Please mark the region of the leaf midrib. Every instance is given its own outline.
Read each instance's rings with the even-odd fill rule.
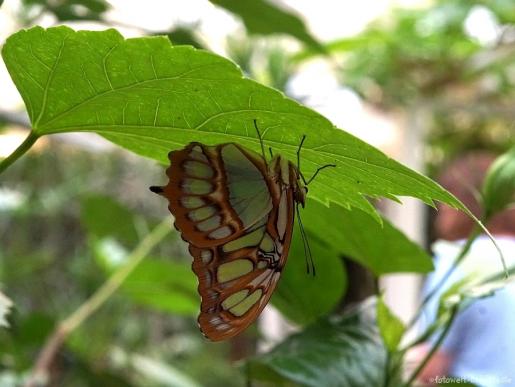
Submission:
[[[54,76],[60,60],[65,44],[65,43],[69,36],[65,36],[62,42],[59,50],[58,55],[49,73],[43,94],[43,98],[40,112],[33,126],[36,129],[39,123],[45,112],[47,103],[48,95],[49,88]]]

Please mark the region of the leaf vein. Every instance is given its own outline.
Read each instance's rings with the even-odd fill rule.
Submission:
[[[46,85],[44,89],[43,98],[40,112],[34,124],[33,125],[36,129],[45,111],[47,103],[48,97],[48,92],[52,81],[55,74],[56,69],[60,61],[61,56],[65,45],[65,43],[69,36],[63,38],[56,60],[50,71],[48,76]]]

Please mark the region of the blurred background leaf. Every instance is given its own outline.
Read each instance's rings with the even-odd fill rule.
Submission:
[[[23,4],[27,9],[36,8],[38,12],[35,14],[39,16],[42,12],[53,14],[59,21],[92,20],[101,20],[103,13],[109,10],[109,2],[102,0],[72,0],[58,1],[36,0],[23,0]]]
[[[297,225],[287,262],[277,288],[272,297],[271,302],[290,320],[298,324],[303,325],[310,323],[334,310],[345,294],[347,283],[346,273],[341,258],[337,252],[329,246],[320,242],[313,234],[308,236],[316,267],[316,276],[307,272],[307,263],[308,257],[303,245],[300,231]]]
[[[292,335],[268,353],[256,357],[250,360],[248,365],[251,378],[281,384],[286,379],[300,385],[311,386],[326,386],[337,385],[353,387],[372,386],[379,386],[383,384],[386,361],[386,353],[377,330],[369,302],[362,307],[343,315],[334,315],[330,317],[321,319],[299,333]]]
[[[395,352],[401,340],[406,328],[403,323],[390,309],[385,303],[382,296],[377,298],[376,312],[378,328],[384,343],[389,352]]]
[[[162,260],[151,259],[147,259],[136,268],[127,279],[122,288],[123,292],[129,296],[134,301],[151,307],[155,310],[160,310],[171,313],[196,317],[200,310],[200,298],[197,291],[197,280],[191,269],[191,264],[170,262]]]
[[[387,220],[383,218],[383,225],[376,222],[363,212],[356,210],[349,211],[337,205],[333,204],[327,207],[310,199],[302,214],[305,226],[314,235],[341,255],[353,259],[368,268],[376,275],[398,272],[412,272],[427,273],[433,269],[432,259],[420,246],[410,240]],[[317,230],[325,230],[321,233]]]
[[[262,34],[266,35],[273,34],[287,34],[316,49],[320,52],[324,51],[322,46],[308,31],[302,20],[291,12],[284,10],[265,0],[257,0],[250,2],[244,3],[237,0],[210,0],[212,3],[224,8],[242,18],[248,32],[252,34]]]
[[[483,198],[484,216],[488,218],[501,211],[515,206],[515,145],[507,152],[499,157],[490,168],[485,179],[482,191]]]
[[[123,206],[113,199],[105,195],[91,195],[82,199],[81,210],[81,220],[90,235],[100,239],[108,237],[114,238],[126,246],[131,247],[138,241],[139,236],[135,226],[135,215],[127,208]]]

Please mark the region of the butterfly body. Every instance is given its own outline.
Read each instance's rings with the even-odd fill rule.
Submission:
[[[169,202],[169,208],[175,219],[175,226],[181,233],[182,238],[189,243],[189,251],[193,257],[192,269],[200,280],[198,289],[202,299],[199,325],[205,336],[214,341],[222,340],[235,336],[249,326],[259,315],[268,302],[276,286],[287,258],[291,242],[296,202],[303,206],[307,189],[302,183],[300,173],[295,165],[279,155],[268,162],[262,156],[235,143],[228,143],[212,146],[192,142],[183,149],[169,153],[171,165],[167,170],[169,181],[165,187],[153,187],[153,191],[166,197]]]

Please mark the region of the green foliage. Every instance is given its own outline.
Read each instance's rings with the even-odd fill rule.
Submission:
[[[405,9],[395,9],[383,18],[372,22],[361,34],[327,43],[325,48],[341,61],[340,81],[355,91],[367,101],[383,109],[396,110],[400,108],[413,121],[419,119],[423,128],[417,128],[426,134],[429,148],[425,154],[429,176],[434,176],[447,161],[469,150],[486,149],[501,153],[513,145],[513,109],[515,84],[510,72],[515,64],[515,53],[509,32],[513,27],[515,11],[515,2],[508,0],[485,1],[481,0],[439,0],[420,7]],[[482,42],[468,32],[467,20],[480,6],[483,17],[489,14],[498,30],[497,40],[489,43]],[[308,59],[317,54],[312,49],[295,55],[298,61]]]
[[[515,145],[506,153],[498,158],[489,169],[483,185],[482,193],[483,199],[483,206],[485,213],[485,217],[488,218],[510,207],[515,205]]]
[[[271,381],[276,385],[281,385],[286,380],[292,381],[298,384],[308,386],[379,386],[383,385],[386,360],[386,351],[382,344],[377,328],[369,314],[369,308],[363,308],[343,315],[324,318],[309,326],[301,332],[289,337],[270,352],[251,359],[248,365],[250,375],[253,379]]]
[[[342,259],[333,246],[320,242],[314,237],[308,236],[316,267],[316,275],[308,274],[306,266],[308,261],[298,226],[289,253],[289,257],[278,286],[271,300],[284,316],[298,324],[305,325],[331,312],[341,300],[346,291],[347,281]]]
[[[275,385],[400,385],[399,368],[396,350],[406,328],[379,298],[374,321],[369,309],[329,316],[346,292],[348,279],[341,258],[352,258],[378,275],[394,272],[427,272],[433,268],[428,255],[374,211],[368,200],[383,196],[394,200],[403,195],[416,197],[431,205],[435,199],[465,210],[457,200],[432,181],[400,165],[372,147],[333,126],[325,118],[287,98],[279,92],[243,77],[236,65],[216,55],[188,47],[174,47],[163,37],[124,39],[115,31],[77,32],[63,27],[47,29],[34,28],[12,35],[1,52],[8,69],[25,102],[35,138],[50,134],[78,131],[93,131],[137,154],[168,164],[167,153],[194,140],[209,144],[233,141],[260,152],[252,121],[256,118],[267,145],[294,162],[301,136],[308,135],[301,156],[302,170],[307,177],[319,166],[336,162],[337,168],[323,171],[311,185],[306,209],[301,214],[309,237],[317,271],[316,277],[307,276],[301,236],[297,229],[285,270],[271,302],[291,321],[308,327],[273,349],[249,362],[249,374],[253,379],[270,381]],[[123,268],[129,253],[156,221],[151,216],[169,216],[163,203],[153,210],[146,187],[154,178],[139,170],[121,179],[115,166],[99,157],[84,160],[67,155],[48,164],[33,160],[19,176],[24,197],[20,210],[2,214],[0,232],[8,227],[10,238],[0,237],[2,244],[0,274],[18,308],[11,315],[12,331],[0,330],[0,369],[7,365],[17,378],[25,371],[57,321],[92,294],[109,276]],[[174,235],[131,273],[116,296],[70,338],[65,349],[67,361],[60,381],[66,385],[130,385],[171,384],[242,386],[242,377],[228,363],[227,344],[209,345],[200,337],[193,317],[198,313],[199,300],[186,246]],[[344,79],[370,101],[386,106],[398,106],[443,95],[448,86],[472,84],[484,74],[500,78],[498,93],[509,98],[511,87],[504,59],[485,69],[471,66],[470,56],[483,48],[463,32],[463,22],[473,3],[489,6],[503,23],[515,20],[515,9],[509,0],[479,1],[439,1],[434,9],[398,11],[387,28],[377,23],[359,37],[332,42],[326,49],[346,54]],[[230,0],[211,1],[240,16],[251,34],[288,34],[305,43],[309,51],[295,57],[298,61],[323,51],[299,18],[262,0],[246,4]],[[254,78],[282,90],[292,72],[292,61],[279,46],[267,51],[264,75],[250,69],[256,56],[251,44],[243,45],[240,64]],[[472,288],[465,282],[454,287],[441,299],[438,319],[428,328],[427,337],[449,324],[451,312],[502,287],[501,282]],[[25,0],[26,6],[41,6],[60,20],[100,19],[108,4],[101,0],[50,2]],[[491,208],[509,203],[500,187],[511,182],[505,163],[493,172],[484,194]],[[174,44],[201,46],[194,33],[180,27],[166,34]],[[123,184],[136,176],[146,192],[138,197]],[[458,121],[456,117],[437,114],[431,118],[443,128]],[[130,208],[117,199],[131,197]],[[85,164],[75,171],[74,162]]]
[[[127,208],[108,196],[104,195],[91,195],[86,197],[82,201],[81,212],[81,219],[83,224],[88,231],[90,235],[101,238],[113,237],[127,246],[133,246],[139,238],[135,225],[134,214]]]
[[[190,264],[171,262],[153,259],[147,259],[140,264],[130,275],[124,283],[121,290],[134,301],[151,307],[154,309],[176,314],[196,317],[199,312],[200,297],[197,292],[197,280],[192,271]]]
[[[191,264],[184,262],[174,262],[169,259],[161,260],[147,258],[134,269],[122,285],[122,292],[136,303],[152,307],[154,309],[179,315],[196,316],[199,311],[199,297],[197,293],[197,281],[191,269]],[[130,210],[113,199],[104,195],[96,195],[83,198],[81,219],[93,241],[91,245],[97,261],[104,271],[109,275],[126,263],[127,250],[122,246],[117,244],[118,241],[123,242],[125,246],[133,247],[139,238],[136,227],[138,218]]]
[[[44,11],[51,13],[60,21],[91,20],[101,20],[103,13],[109,9],[109,4],[104,0],[70,0],[58,1],[36,0],[23,0],[23,5],[30,8],[35,6],[42,7]]]
[[[317,272],[315,277],[307,276],[305,254],[298,228],[295,230],[293,243],[283,275],[272,301],[286,317],[300,324],[308,323],[332,310],[343,297],[347,285],[347,281],[341,259],[345,257],[355,260],[371,270],[376,275],[399,272],[428,272],[433,268],[432,261],[427,253],[384,219],[382,226],[365,213],[357,210],[350,211],[333,204],[328,207],[313,200],[308,200],[306,207],[301,213],[302,221],[308,233]],[[325,230],[321,234],[318,230]]]
[[[197,37],[192,29],[184,27],[177,27],[169,31],[156,33],[155,35],[165,35],[169,38],[173,45],[189,45],[199,49],[203,49],[206,48],[204,44],[200,42],[200,41]]]
[[[374,209],[364,196],[394,198],[398,195],[411,195],[433,205],[433,200],[439,200],[457,208],[465,209],[455,198],[433,182],[396,162],[371,146],[341,130],[336,129],[324,117],[286,98],[280,93],[244,78],[232,63],[216,55],[182,46],[173,48],[167,39],[157,37],[125,40],[114,30],[99,32],[75,32],[63,26],[46,30],[39,28],[19,32],[8,39],[2,51],[7,67],[27,106],[35,135],[79,131],[93,131],[136,153],[165,162],[169,150],[179,148],[191,141],[201,141],[207,144],[235,141],[259,152],[259,142],[251,121],[256,119],[263,133],[266,145],[295,161],[299,141],[304,134],[308,135],[302,154],[302,169],[308,177],[318,166],[335,163],[339,166],[326,171],[318,177],[310,191],[311,196],[325,203],[334,202],[346,207],[356,207],[378,218]]]
[[[309,33],[302,20],[294,14],[281,9],[277,7],[265,0],[257,0],[250,2],[243,2],[236,0],[210,0],[212,3],[224,8],[240,17],[243,21],[249,33],[268,35],[281,33],[290,35],[301,41],[319,52],[324,52],[323,48],[319,42]]]
[[[410,240],[401,232],[390,224],[386,219],[382,218],[382,224],[377,223],[364,212],[356,210],[349,211],[333,203],[328,207],[314,201],[309,200],[302,214],[306,228],[314,235],[341,255],[352,259],[367,267],[376,275],[398,272],[413,272],[426,273],[432,270],[433,266],[431,257],[419,246]],[[320,230],[325,230],[321,234]]]
[[[383,297],[379,297],[378,299],[376,308],[377,322],[381,336],[385,345],[389,352],[395,352],[405,332],[406,328],[403,323],[390,309],[385,303]]]
[[[471,6],[463,7],[455,1],[449,1],[428,9],[414,10],[396,9],[386,25],[378,21],[360,35],[333,45],[334,49],[350,50],[345,62],[345,71],[342,75],[343,81],[368,99],[389,106],[400,104],[405,105],[419,98],[441,92],[440,88],[450,83],[463,81],[466,76],[466,63],[469,57],[480,49],[480,45],[465,34],[462,24]],[[374,92],[374,87],[382,89],[381,93]]]
[[[2,288],[16,304],[8,318],[10,328],[0,328],[0,378],[20,378],[32,367],[35,358],[57,323],[82,304],[113,273],[124,264],[126,255],[139,239],[133,233],[119,233],[116,226],[121,220],[133,225],[119,225],[123,231],[136,228],[143,238],[155,222],[155,217],[167,217],[171,229],[172,220],[163,202],[153,200],[146,184],[133,184],[134,176],[145,176],[149,184],[160,177],[163,172],[144,160],[109,151],[91,153],[50,138],[48,143],[42,145],[41,152],[32,152],[2,174],[0,201],[8,188],[22,196],[20,204],[9,209],[3,207],[0,219],[0,281]],[[60,367],[59,381],[63,385],[108,385],[144,386],[159,385],[159,381],[152,376],[153,367],[147,362],[118,363],[117,349],[123,351],[132,360],[134,354],[173,365],[203,386],[242,386],[242,376],[228,361],[228,344],[209,345],[199,333],[196,321],[199,304],[196,279],[190,268],[191,258],[175,232],[160,244],[151,257],[133,272],[125,286],[70,337],[55,364]],[[102,259],[97,256],[97,247],[107,242],[119,247],[121,254],[110,253]]]
[[[465,283],[462,285],[455,288],[455,291],[448,291],[440,298],[439,314],[442,314],[444,310],[449,310],[455,307],[462,309],[467,307],[477,299],[494,296],[495,292],[503,289],[506,285],[506,281],[495,281],[477,284],[469,284]]]

